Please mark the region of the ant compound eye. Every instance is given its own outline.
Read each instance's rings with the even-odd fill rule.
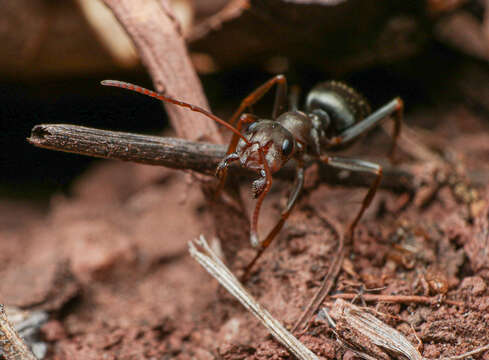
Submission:
[[[256,129],[258,122],[259,121],[256,121],[254,122],[248,126],[247,131],[248,132],[252,132]]]
[[[288,139],[285,139],[282,144],[282,154],[285,156],[289,156],[292,152],[294,146],[293,142]]]

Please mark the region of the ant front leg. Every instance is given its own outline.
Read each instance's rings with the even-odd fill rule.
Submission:
[[[331,142],[335,145],[350,142],[362,134],[380,123],[381,121],[394,114],[393,119],[394,123],[393,140],[389,153],[389,157],[392,161],[397,140],[400,133],[404,106],[401,98],[397,97],[385,105],[354,125],[344,131],[338,136],[331,139]]]
[[[245,98],[231,118],[229,122],[233,126],[236,121],[241,115],[246,108],[250,108],[257,102],[270,90],[273,85],[277,85],[275,98],[272,115],[272,120],[275,120],[277,116],[285,110],[287,93],[287,82],[284,75],[277,75],[256,89]],[[239,139],[234,133],[227,151],[227,154],[234,152]]]
[[[292,193],[290,194],[289,199],[285,208],[282,212],[280,220],[268,234],[266,238],[261,243],[259,240],[256,231],[257,223],[252,224],[251,238],[250,239],[253,247],[259,246],[257,253],[250,263],[246,266],[242,280],[245,281],[248,277],[252,268],[257,261],[268,247],[282,228],[285,222],[289,216],[303,188],[304,182],[304,166],[302,162],[300,162],[297,168],[296,177]]]
[[[352,222],[349,226],[347,234],[351,242],[353,234],[355,228],[363,214],[370,204],[380,184],[382,177],[382,168],[380,165],[367,161],[356,159],[352,159],[337,157],[331,157],[326,155],[320,157],[321,161],[333,167],[353,171],[357,171],[371,173],[376,175],[375,179],[363,200],[361,208]]]
[[[229,122],[233,125],[241,114],[245,111],[246,108],[250,108],[252,106],[257,102],[270,90],[272,86],[276,84],[277,86],[273,110],[272,115],[272,120],[275,120],[278,115],[285,111],[286,104],[287,90],[287,83],[286,79],[284,75],[277,75],[266,82],[256,89],[245,98],[241,103],[239,107],[233,115]]]
[[[219,179],[219,183],[216,190],[215,195],[216,199],[219,194],[223,188],[226,180],[227,174],[227,169],[230,163],[240,159],[236,152],[236,148],[239,138],[236,134],[233,134],[233,140],[236,136],[236,143],[233,148],[229,147],[225,158],[219,164],[216,171],[216,175]],[[237,124],[236,128],[240,133],[244,124],[250,124],[257,121],[258,117],[254,115],[250,114],[242,114]]]

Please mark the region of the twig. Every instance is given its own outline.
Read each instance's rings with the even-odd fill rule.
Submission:
[[[458,302],[452,300],[442,299],[438,297],[433,297],[410,295],[398,295],[366,294],[362,294],[362,298],[367,302],[379,302],[398,303],[402,303],[406,304],[411,303],[416,303],[427,304],[432,305],[441,303],[445,303],[449,305],[464,307],[466,305],[462,302]],[[359,296],[358,294],[350,293],[345,293],[341,294],[337,294],[331,295],[331,298],[336,299],[341,299],[352,300]]]
[[[44,125],[35,125],[27,141],[37,147],[103,158],[129,161],[146,164],[164,166],[172,168],[193,170],[205,174],[214,174],[217,165],[225,155],[226,146],[206,143],[199,143],[177,138],[160,137],[102,130],[72,125],[58,124],[46,124]],[[414,175],[407,170],[385,164],[383,173],[384,177],[380,187],[413,193],[415,189],[413,180]],[[320,171],[321,181],[325,183],[338,184],[345,186],[370,186],[369,178],[359,173],[352,173],[347,177],[339,170],[325,166]],[[283,170],[277,173],[277,177],[292,178],[294,169],[292,164],[287,164]],[[240,167],[236,167],[236,171],[249,174],[249,171]]]
[[[338,249],[334,260],[323,280],[318,290],[304,311],[294,325],[292,330],[293,334],[296,330],[301,330],[302,328],[309,320],[318,309],[332,288],[341,269],[345,253],[344,244],[344,237],[343,232],[338,229],[340,229],[338,224],[334,223],[333,227],[338,237]]]
[[[484,351],[489,350],[489,344],[486,345],[481,347],[480,347],[468,352],[464,353],[460,355],[448,357],[444,357],[439,360],[458,360],[463,359],[476,354],[480,353]]]
[[[206,174],[213,174],[219,162],[225,154],[224,146],[215,144],[194,142],[178,138],[161,137],[109,131],[71,125],[57,124],[53,125],[38,125],[33,128],[31,134],[27,141],[35,146],[55,150],[109,159],[115,159],[153,165],[158,165],[180,169],[190,169]]]
[[[9,321],[4,310],[4,306],[0,303],[0,355],[4,356],[6,360],[37,360],[36,358],[28,348],[16,331],[13,326]]]
[[[147,68],[153,80],[156,90],[161,92],[165,91],[168,95],[204,108],[209,108],[205,95],[187,52],[184,40],[167,2],[155,0],[138,1],[128,0],[104,0],[105,4],[110,8],[133,40],[143,63]],[[222,139],[215,123],[211,120],[176,106],[165,104],[171,123],[179,137],[191,140],[205,140],[215,143],[221,143]]]
[[[199,239],[189,242],[189,251],[192,256],[235,297],[239,300],[244,307],[259,319],[262,323],[270,332],[274,338],[282,344],[293,354],[299,359],[303,360],[310,359],[318,359],[314,354],[289,332],[285,329],[281,323],[271,316],[269,312],[262,307],[246,290],[238,280],[222,262],[211,250],[203,236]]]

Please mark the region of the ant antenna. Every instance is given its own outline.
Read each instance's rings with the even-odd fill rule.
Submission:
[[[249,141],[234,127],[228,123],[211,113],[198,106],[190,104],[156,92],[145,88],[140,86],[129,83],[116,80],[105,80],[101,81],[101,85],[108,86],[117,87],[129,90],[158,99],[162,101],[175,104],[179,106],[188,108],[194,112],[198,112],[202,114],[224,126],[230,130],[237,135],[247,143],[247,145],[251,145]]]

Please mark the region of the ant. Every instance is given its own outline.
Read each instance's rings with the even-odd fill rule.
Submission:
[[[356,226],[373,199],[382,177],[382,167],[372,162],[358,159],[330,156],[326,152],[341,150],[352,144],[361,135],[392,115],[394,123],[393,139],[389,154],[392,159],[397,139],[400,133],[403,110],[403,102],[398,96],[371,114],[369,105],[365,98],[352,88],[343,83],[335,81],[324,82],[317,85],[306,95],[305,112],[298,110],[298,91],[292,91],[289,97],[289,110],[286,112],[287,98],[287,82],[285,76],[277,75],[266,82],[251,93],[244,99],[228,123],[202,108],[132,84],[113,80],[102,80],[102,85],[124,88],[201,113],[230,129],[233,133],[226,155],[217,168],[216,175],[220,180],[217,193],[222,189],[226,180],[227,170],[230,163],[239,161],[242,166],[258,172],[260,177],[252,183],[252,193],[257,199],[250,226],[250,241],[253,247],[258,249],[255,256],[245,269],[244,280],[253,266],[281,229],[297,201],[304,184],[305,156],[309,156],[333,167],[374,174],[376,177],[364,198],[360,210],[348,227],[347,234],[351,240]],[[292,192],[278,222],[263,240],[259,239],[257,231],[260,208],[272,184],[272,174],[276,172],[292,159],[296,161],[296,174]],[[276,92],[271,119],[262,119],[252,114],[243,112],[262,98],[275,84]],[[248,125],[244,133],[241,132],[244,125]]]

